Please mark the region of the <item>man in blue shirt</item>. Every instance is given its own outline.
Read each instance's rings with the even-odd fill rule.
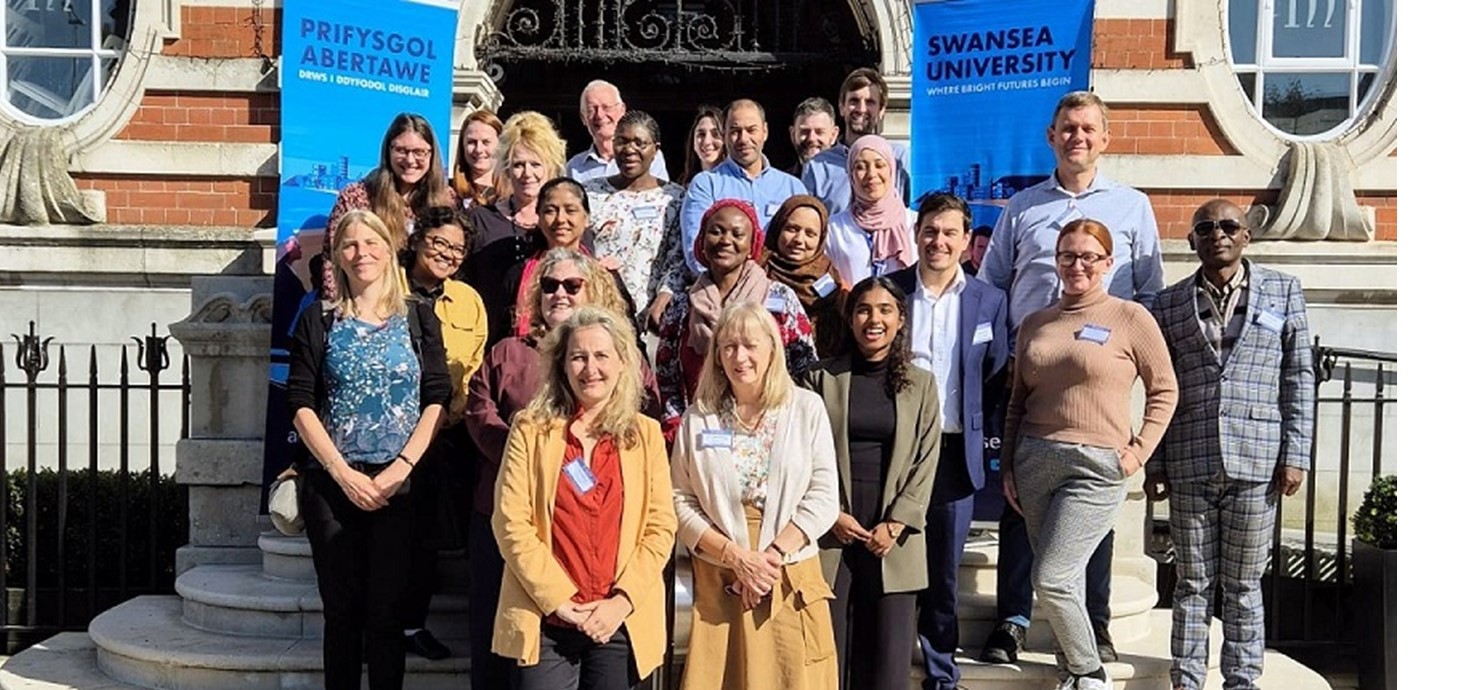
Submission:
[[[615,175],[619,172],[613,152],[612,143],[617,124],[627,110],[616,85],[603,80],[593,80],[584,89],[580,97],[580,118],[592,138],[592,144],[588,150],[578,153],[567,161],[566,168],[568,176],[581,183],[597,178]],[[669,181],[669,177],[661,150],[651,163],[650,174],[659,179]]]
[[[811,194],[821,200],[827,207],[830,214],[834,215],[849,207],[851,200],[851,190],[847,167],[849,148],[861,135],[880,134],[887,103],[887,85],[876,69],[859,67],[847,76],[840,89],[838,104],[845,126],[841,131],[841,141],[804,164],[801,179]],[[904,200],[910,200],[910,154],[907,146],[897,142],[890,142],[897,161],[897,184]]]
[[[976,278],[1006,291],[1009,298],[1009,335],[1012,340],[1025,316],[1057,303],[1061,289],[1054,258],[1059,229],[1072,220],[1091,217],[1107,225],[1114,241],[1113,266],[1103,280],[1109,295],[1151,306],[1164,284],[1158,234],[1153,210],[1145,194],[1097,174],[1096,162],[1109,143],[1108,110],[1098,95],[1079,90],[1062,96],[1045,135],[1058,163],[1050,179],[1016,193],[1001,214]],[[997,607],[1001,621],[985,643],[981,660],[991,663],[1013,663],[1022,649],[1032,609],[1031,569],[1033,560],[1023,516],[1007,505],[1000,519],[999,536]],[[1103,539],[1086,568],[1086,601],[1102,663],[1118,660],[1109,632],[1113,531]]]
[[[741,199],[752,205],[755,210],[761,227],[765,228],[782,203],[792,195],[807,193],[805,186],[796,178],[772,167],[762,151],[769,132],[763,107],[754,100],[739,99],[730,103],[725,112],[725,139],[730,155],[722,164],[694,176],[686,192],[681,210],[680,225],[682,236],[682,249],[691,278],[705,270],[694,257],[693,247],[704,213],[716,201],[727,198]]]

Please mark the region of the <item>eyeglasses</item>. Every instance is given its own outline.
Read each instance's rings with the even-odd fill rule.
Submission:
[[[464,245],[454,244],[438,236],[428,236],[424,239],[426,243],[433,251],[451,258],[463,258],[466,253],[466,248]]]
[[[398,158],[411,158],[417,160],[425,160],[431,155],[431,148],[408,148],[397,146],[392,146],[391,153]]]
[[[631,148],[640,151],[645,151],[654,146],[656,142],[646,140],[615,137],[613,141],[614,148]]]
[[[560,287],[565,290],[567,295],[572,296],[579,294],[585,283],[584,278],[567,278],[561,280],[545,276],[539,279],[540,290],[543,295],[552,295],[557,293]]]
[[[1232,237],[1239,233],[1244,227],[1239,220],[1224,219],[1222,220],[1206,220],[1197,222],[1192,226],[1192,230],[1195,235],[1202,238],[1206,238],[1212,236],[1216,229],[1220,228],[1228,237]]]
[[[1074,265],[1077,260],[1084,266],[1089,267],[1100,261],[1107,259],[1108,255],[1097,254],[1092,252],[1081,253],[1067,252],[1058,252],[1056,255],[1056,260],[1061,267],[1070,267]]]

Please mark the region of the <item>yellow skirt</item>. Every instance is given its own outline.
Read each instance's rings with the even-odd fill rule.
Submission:
[[[837,666],[829,604],[832,594],[821,572],[819,559],[811,558],[785,567],[779,588],[753,609],[745,611],[738,598],[725,590],[735,579],[732,571],[695,557],[693,561],[693,609],[688,647],[680,690],[759,690],[778,687],[790,690],[838,690]],[[747,504],[745,508],[751,544],[758,543],[762,513]]]

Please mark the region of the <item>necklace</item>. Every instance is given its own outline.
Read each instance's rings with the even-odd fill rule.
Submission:
[[[765,414],[764,408],[757,408],[755,413],[749,421],[742,417],[739,410],[741,404],[737,403],[732,403],[731,408],[731,412],[737,427],[748,432],[754,432],[758,430],[764,418]]]

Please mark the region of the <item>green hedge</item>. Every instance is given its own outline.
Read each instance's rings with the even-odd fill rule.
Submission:
[[[37,471],[34,478],[34,503],[28,499],[30,488],[25,469],[11,471],[7,477],[5,552],[4,563],[7,587],[25,587],[28,563],[27,512],[33,504],[36,517],[36,548],[37,586],[55,587],[64,568],[67,589],[87,586],[93,553],[97,587],[119,587],[124,566],[129,590],[140,594],[147,586],[149,564],[156,564],[158,591],[171,592],[174,575],[174,552],[188,540],[187,489],[168,476],[158,478],[157,544],[149,550],[150,480],[148,472],[128,472],[124,495],[121,471],[98,471],[94,478],[89,470],[68,470],[65,474],[67,502],[63,545],[58,555],[61,474],[51,469]],[[124,497],[127,505],[127,551],[123,567],[121,503]],[[94,525],[89,513],[95,507]]]

